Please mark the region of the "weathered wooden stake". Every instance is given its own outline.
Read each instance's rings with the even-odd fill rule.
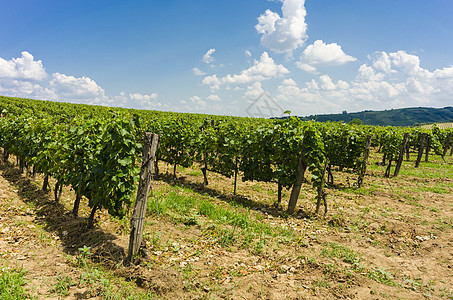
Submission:
[[[333,184],[334,182],[334,180],[332,172],[332,167],[330,163],[329,164],[327,170],[328,175],[327,179],[328,177],[327,181],[328,183]]]
[[[208,185],[207,172],[207,166],[205,163],[205,167],[201,168],[202,174],[203,172],[204,182],[204,186],[207,186]]]
[[[236,156],[235,160],[235,164],[234,177],[234,190],[233,194],[236,195],[237,189],[237,183],[238,167],[238,159]]]
[[[397,163],[396,168],[394,172],[394,177],[397,177],[401,167],[404,156],[404,153],[406,148],[409,135],[409,133],[405,133],[403,139]]]
[[[450,133],[448,133],[444,146],[442,157],[445,163],[445,155],[446,155],[451,141],[452,135],[451,131]]]
[[[277,207],[280,207],[281,206],[282,192],[282,186],[279,182],[278,184],[278,196]]]
[[[410,148],[406,143],[406,161],[409,161],[410,159]]]
[[[59,202],[61,196],[63,185],[63,184],[59,181],[59,179],[55,185],[54,196],[56,202]]]
[[[325,211],[326,214],[327,212],[327,206],[326,195],[324,191],[325,174],[326,172],[327,166],[329,161],[327,157],[326,159],[322,173],[320,185],[318,187],[317,203],[316,208],[316,214],[318,214],[322,199],[324,201]]]
[[[43,181],[42,191],[45,192],[49,191],[48,190],[49,184],[49,174],[46,174]]]
[[[391,177],[390,176],[390,172],[393,159],[392,156],[389,160],[388,166],[385,172],[384,176],[387,178]]]
[[[416,169],[419,166],[423,152],[424,148],[425,140],[427,136],[427,134],[425,133],[423,133],[421,139],[416,162],[415,167]]]
[[[90,229],[94,227],[94,219],[95,213],[98,207],[95,204],[92,209],[90,213],[90,216],[89,216],[87,228],[91,228]]]
[[[33,165],[32,170],[32,180],[35,181],[36,179],[36,170],[35,165]]]
[[[428,162],[428,158],[430,147],[430,141],[429,136],[427,136],[426,141],[426,145],[425,158],[425,162]]]
[[[131,221],[131,230],[128,253],[125,263],[130,264],[133,256],[137,254],[142,241],[142,237],[148,197],[151,188],[153,165],[155,157],[155,153],[158,147],[159,135],[146,132],[144,136],[144,144],[142,157],[142,161],[139,184],[136,201]]]
[[[20,174],[22,175],[24,173],[25,165],[25,161],[21,158],[19,158],[19,164]]]
[[[72,213],[74,217],[78,217],[78,213],[80,204],[80,201],[82,197],[80,191],[82,189],[78,188],[80,189],[76,192],[76,197],[73,208]]]
[[[307,167],[307,165],[305,153],[305,144],[303,140],[301,152],[297,168],[297,173],[296,177],[295,182],[292,189],[290,198],[287,211],[286,210],[287,214],[292,214],[294,213],[297,202],[299,196],[302,183],[304,179],[304,174]]]
[[[372,136],[371,135],[367,135],[367,138],[365,148],[363,155],[363,158],[362,165],[359,171],[359,175],[357,184],[359,188],[362,186],[364,177],[365,175],[368,162],[369,154],[371,143]]]

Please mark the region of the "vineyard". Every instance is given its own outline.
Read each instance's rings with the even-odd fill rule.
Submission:
[[[18,191],[19,199],[4,197],[10,201],[23,200],[42,213],[45,207],[46,231],[58,236],[68,257],[65,263],[82,269],[61,294],[74,296],[78,287],[86,297],[122,298],[121,293],[129,294],[121,280],[132,281],[140,290],[133,298],[217,298],[261,298],[265,299],[355,297],[442,297],[452,299],[453,272],[452,268],[453,204],[452,129],[365,126],[340,123],[303,122],[294,117],[275,120],[161,112],[91,106],[4,97],[0,97],[0,142],[3,177]],[[123,266],[130,219],[139,181],[145,131],[159,134],[159,143],[153,164],[153,180],[147,211],[141,253],[133,257],[133,266]],[[430,252],[438,255],[427,260],[437,268],[425,265],[417,272],[409,264]],[[111,234],[117,235],[120,244],[113,244]],[[446,251],[435,252],[436,244]],[[386,268],[374,263],[385,261]],[[109,282],[110,289],[103,285],[102,280]],[[4,257],[11,257],[4,246]]]

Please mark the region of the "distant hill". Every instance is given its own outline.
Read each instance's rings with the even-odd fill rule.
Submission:
[[[367,110],[362,112],[348,113],[345,111],[340,114],[335,114],[313,115],[306,117],[299,117],[303,121],[314,120],[321,122],[334,121],[341,121],[348,123],[354,119],[360,119],[365,125],[398,126],[414,126],[424,124],[444,122],[449,122],[453,121],[453,107],[435,108],[418,107],[416,108],[412,108],[394,109],[382,111],[375,111]]]

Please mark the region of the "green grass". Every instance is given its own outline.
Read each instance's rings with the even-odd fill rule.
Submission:
[[[58,293],[61,296],[66,296],[69,294],[69,290],[71,286],[75,285],[71,278],[68,276],[60,276],[60,274],[57,274],[57,282],[53,287],[52,292]]]
[[[343,261],[350,264],[355,264],[360,262],[361,258],[359,254],[345,246],[335,243],[325,243],[323,248],[320,253],[324,256],[332,258],[339,258]]]
[[[262,221],[259,214],[256,216],[248,209],[236,204],[226,203],[218,203],[216,199],[206,195],[201,195],[190,189],[178,186],[173,186],[169,191],[158,193],[154,199],[150,199],[148,206],[148,212],[155,215],[159,214],[170,218],[177,223],[182,223],[186,225],[203,225],[202,229],[205,233],[215,237],[220,244],[225,247],[237,244],[245,248],[251,247],[252,252],[261,252],[266,244],[269,238],[274,238],[276,243],[290,243],[295,239],[293,231],[276,226],[272,226]]]
[[[191,176],[202,176],[202,172],[199,170],[193,170],[187,173],[187,174]]]
[[[2,268],[1,272],[0,283],[0,299],[5,300],[26,299],[30,299],[26,292],[24,288],[25,282],[26,284],[24,277],[27,273],[22,269],[18,268],[12,269]]]
[[[411,176],[419,178],[428,179],[437,179],[452,178],[453,174],[453,165],[450,163],[447,164],[442,162],[441,158],[438,156],[430,156],[430,162],[426,162],[422,161],[419,167],[415,168],[413,164],[407,164],[403,167],[402,167],[400,171],[400,175],[405,176]]]

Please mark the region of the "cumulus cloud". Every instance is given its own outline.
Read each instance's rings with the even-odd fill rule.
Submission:
[[[206,101],[204,101],[198,96],[192,96],[190,99],[193,104],[194,104],[196,109],[201,110],[205,109],[206,105]]]
[[[207,99],[211,101],[219,102],[223,101],[222,100],[219,96],[215,94],[212,94],[208,96]]]
[[[404,73],[408,75],[419,75],[424,72],[428,72],[427,70],[423,70],[420,66],[420,60],[418,56],[409,54],[404,51],[400,50],[400,51],[394,53],[390,53],[389,56],[391,60],[392,65],[398,68]]]
[[[346,63],[356,61],[357,59],[351,56],[344,53],[340,45],[334,43],[326,44],[321,40],[317,40],[311,45],[307,46],[302,55],[300,61],[295,64],[301,69],[312,73],[317,71],[317,66],[336,66],[346,64]]]
[[[260,82],[255,82],[255,83],[249,86],[247,86],[247,90],[244,94],[243,98],[251,100],[256,100],[257,98],[263,94],[264,90]]]
[[[161,106],[157,99],[158,95],[155,92],[149,95],[145,94],[134,93],[127,95],[123,92],[116,96],[108,97],[105,94],[105,90],[101,87],[92,79],[86,76],[77,77],[56,72],[49,76],[46,72],[41,60],[36,61],[30,53],[23,51],[20,57],[9,60],[0,57],[0,94],[7,96],[33,98],[38,99],[78,103],[104,105],[149,109]]]
[[[285,79],[278,88],[279,94],[278,99],[292,104],[299,111],[306,114],[321,113],[332,113],[345,110],[383,109],[416,106],[441,106],[450,105],[453,97],[453,66],[431,71],[422,67],[418,56],[401,51],[391,53],[377,52],[369,58],[369,62],[360,66],[354,79],[350,81],[336,80],[325,74],[299,85],[293,79]]]
[[[306,0],[282,0],[282,16],[270,10],[266,10],[266,12],[258,17],[258,23],[255,28],[259,34],[262,34],[261,39],[261,44],[267,48],[274,52],[291,54],[292,51],[303,45],[305,40],[308,38],[307,33],[307,24],[305,23],[306,11],[304,5]]]
[[[229,74],[222,78],[218,78],[217,75],[208,76],[203,79],[202,83],[210,86],[214,90],[218,89],[221,85],[226,84],[246,84],[257,81],[268,80],[268,79],[281,77],[290,72],[284,66],[280,64],[276,64],[274,60],[270,57],[266,51],[261,55],[260,60],[255,60],[253,66],[243,71],[238,74]]]
[[[104,97],[105,92],[95,81],[90,78],[85,76],[77,78],[76,77],[58,73],[54,73],[49,83],[50,88],[58,94],[61,99],[67,98],[84,100],[96,98],[100,99]]]
[[[214,62],[214,58],[212,57],[213,53],[217,50],[214,48],[212,48],[208,50],[203,56],[202,61],[207,64],[212,64],[210,63]]]
[[[6,60],[0,57],[0,78],[4,78],[20,80],[33,80],[37,81],[45,79],[47,75],[41,60],[35,61],[33,56],[27,51],[23,51],[20,58],[13,58],[10,60]]]
[[[214,75],[205,77],[202,81],[202,84],[210,86],[212,90],[216,90],[219,89],[220,85],[222,84],[222,80],[219,79],[215,73]]]
[[[192,69],[193,74],[198,76],[205,75],[206,73],[199,69],[200,68],[195,67],[193,68]]]
[[[112,106],[119,107],[130,108],[151,110],[155,109],[159,109],[164,105],[156,100],[158,99],[158,93],[152,93],[151,95],[145,94],[135,93],[131,94],[127,94],[124,92],[120,92],[120,94],[116,96],[110,97],[105,97],[100,105]]]

